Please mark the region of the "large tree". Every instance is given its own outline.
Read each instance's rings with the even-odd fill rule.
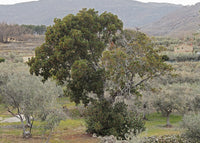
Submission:
[[[66,86],[65,94],[70,97],[71,100],[78,104],[81,102],[86,105],[91,101],[93,105],[99,105],[99,108],[103,107],[104,103],[109,104],[110,110],[111,111],[115,110],[116,97],[129,97],[134,95],[139,96],[143,86],[142,86],[146,81],[171,71],[171,67],[166,64],[159,53],[161,48],[155,46],[151,39],[141,32],[128,30],[123,31],[123,25],[121,20],[115,15],[105,12],[99,15],[98,12],[93,9],[84,9],[75,15],[70,14],[62,19],[54,19],[55,24],[47,28],[45,43],[35,49],[35,57],[31,59],[28,63],[30,67],[30,73],[38,76],[42,76],[44,81],[49,78],[53,78],[60,84],[65,84]],[[100,135],[110,134],[110,131],[115,132],[115,135],[125,138],[125,134],[121,130],[142,130],[144,126],[139,117],[136,117],[137,121],[141,123],[139,127],[135,124],[127,128],[126,120],[122,120],[119,128],[117,123],[115,127],[111,128],[107,125],[112,123],[108,120],[106,125],[103,122],[94,122],[101,120],[104,111],[102,112],[96,112],[96,110],[93,106],[89,106],[90,113],[88,119],[88,128],[90,133],[96,133]],[[110,118],[116,123],[116,119],[122,119],[120,114],[115,115],[106,112],[109,118]],[[127,118],[128,122],[132,123],[134,119],[127,113],[123,118]],[[120,107],[120,109],[127,110],[127,107]],[[95,116],[95,120],[93,123],[93,116]],[[109,132],[105,132],[108,128]],[[139,114],[133,114],[137,116]],[[108,109],[102,108],[104,110]]]
[[[44,77],[44,81],[51,77],[52,77],[62,84],[66,84],[68,89],[66,94],[70,95],[70,99],[78,104],[81,100],[86,105],[90,100],[87,95],[88,93],[92,92],[98,95],[99,98],[103,98],[105,77],[104,76],[104,68],[100,66],[100,61],[102,53],[112,40],[117,32],[122,30],[123,25],[121,20],[119,20],[117,16],[110,13],[105,12],[100,15],[93,9],[83,9],[76,15],[70,14],[62,19],[54,19],[55,24],[47,28],[45,43],[39,47],[35,51],[35,58],[32,58],[29,62],[30,70],[31,74],[35,73],[37,76],[40,75]]]
[[[87,94],[91,93],[101,99],[105,98],[105,91],[108,90],[114,102],[116,96],[136,95],[140,95],[139,90],[141,86],[144,82],[157,76],[160,76],[172,70],[172,68],[163,61],[161,55],[159,54],[160,48],[155,46],[151,39],[141,32],[128,30],[122,31],[122,21],[115,15],[105,12],[100,15],[93,9],[84,9],[75,15],[70,14],[62,19],[54,19],[55,24],[47,28],[45,43],[39,47],[36,48],[35,53],[35,57],[29,61],[30,73],[33,74],[42,76],[44,81],[51,77],[57,80],[61,84],[65,84],[67,88],[66,95],[70,96],[70,99],[78,104],[81,100],[85,105],[93,99]]]

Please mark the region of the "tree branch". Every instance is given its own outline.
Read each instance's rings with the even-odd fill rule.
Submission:
[[[18,118],[19,119],[21,118],[16,115],[8,108],[7,111],[13,115],[13,116]]]

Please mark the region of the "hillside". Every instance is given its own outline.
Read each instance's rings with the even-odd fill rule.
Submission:
[[[169,13],[174,11],[183,6],[177,5],[161,3],[144,3],[136,1],[130,0],[73,0],[41,0],[39,1],[22,3],[13,5],[0,5],[0,22],[4,22],[22,24],[43,24],[48,25],[52,24],[55,17],[60,18],[65,16],[70,13],[77,13],[80,9],[85,8],[94,8],[100,12],[106,11],[111,12],[118,15],[120,19],[122,19],[125,27],[140,27],[144,25],[147,25],[158,20]]]
[[[182,7],[175,11],[162,18],[158,21],[151,24],[143,27],[142,30],[143,31],[151,35],[158,36],[181,36],[185,36],[189,34],[196,33],[200,28],[199,23],[200,25],[200,12],[199,14],[200,7],[200,3],[195,4],[197,5],[190,6],[186,6]]]

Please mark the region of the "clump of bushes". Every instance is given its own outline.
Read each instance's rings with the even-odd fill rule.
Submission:
[[[5,59],[0,57],[0,63],[3,62],[5,62]]]
[[[119,139],[126,139],[126,135],[129,133],[136,135],[138,133],[145,130],[144,124],[145,124],[141,116],[138,114],[131,112],[128,111],[127,106],[125,103],[117,103],[113,105],[108,101],[104,100],[103,101],[99,101],[94,103],[88,107],[86,115],[87,132],[92,134],[94,133],[99,136],[113,135]]]
[[[188,137],[188,141],[189,139],[191,143],[198,143],[200,140],[200,114],[198,113],[199,114],[192,115],[188,115],[184,116],[183,120],[182,125],[186,130],[185,134],[184,134],[187,139]]]

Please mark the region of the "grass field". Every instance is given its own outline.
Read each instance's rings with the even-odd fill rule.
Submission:
[[[157,113],[153,113],[146,117],[149,119],[147,120],[145,125],[146,129],[147,130],[143,132],[140,136],[144,136],[147,137],[152,136],[156,136],[169,135],[180,134],[181,132],[180,125],[181,119],[182,121],[182,116],[178,115],[171,115],[170,117],[170,121],[172,125],[172,127],[171,128],[167,128],[165,127],[166,123],[166,117],[163,117],[161,114]]]

